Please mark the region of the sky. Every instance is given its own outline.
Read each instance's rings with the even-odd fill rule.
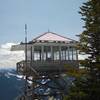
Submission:
[[[19,42],[24,41],[24,25],[27,24],[28,30],[28,40],[30,40],[36,36],[48,31],[55,32],[61,35],[72,38],[76,38],[75,35],[80,33],[84,30],[82,29],[83,23],[81,19],[81,15],[77,12],[80,10],[79,8],[85,0],[0,0],[0,38],[0,44],[8,42]]]
[[[24,41],[25,33],[24,27],[26,23],[27,25],[28,40],[32,40],[35,37],[45,32],[49,31],[57,33],[61,35],[63,35],[69,38],[76,39],[78,38],[74,35],[80,34],[83,30],[82,26],[84,25],[82,20],[81,19],[81,15],[77,12],[80,11],[79,7],[83,5],[81,4],[86,0],[0,0],[0,67],[3,66],[15,66],[17,62],[24,58],[24,56],[23,52],[14,52],[10,51],[10,47],[14,44],[21,43],[19,42]]]

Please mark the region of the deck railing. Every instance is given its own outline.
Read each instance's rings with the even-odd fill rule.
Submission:
[[[33,69],[39,72],[43,72],[47,71],[45,72],[52,71],[50,72],[59,71],[65,71],[69,68],[68,67],[78,68],[78,62],[73,60],[74,61],[70,61],[69,60],[65,61],[29,61],[25,62],[27,61],[22,61],[17,63],[17,70],[19,73],[23,73],[26,72],[27,69],[27,71],[32,68]]]

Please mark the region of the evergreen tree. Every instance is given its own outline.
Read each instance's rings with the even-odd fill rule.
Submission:
[[[87,74],[84,75],[79,78],[76,79],[68,97],[66,98],[70,97],[69,98],[68,100],[100,100],[100,0],[87,0],[87,2],[83,4],[80,8],[80,12],[79,12],[82,16],[82,20],[83,20],[85,25],[84,26],[84,30],[80,36],[80,43],[78,47],[79,47],[80,51],[80,52],[84,52],[84,53],[89,55],[88,58],[81,62],[81,63],[84,67],[86,70]]]

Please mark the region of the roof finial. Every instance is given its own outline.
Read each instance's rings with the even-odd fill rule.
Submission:
[[[50,31],[48,27],[48,29],[48,34]]]

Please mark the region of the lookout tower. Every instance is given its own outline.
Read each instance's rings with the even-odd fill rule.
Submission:
[[[17,63],[17,70],[19,74],[26,75],[28,80],[30,80],[30,76],[32,77],[31,81],[35,80],[35,83],[37,79],[39,79],[43,80],[45,77],[45,79],[49,79],[51,80],[58,77],[62,74],[66,72],[69,67],[79,68],[78,67],[78,55],[76,47],[77,41],[74,40],[57,34],[52,32],[46,32],[30,41],[26,43],[21,43],[18,45],[13,45],[11,49],[12,51],[21,50],[25,50],[25,45],[27,45],[27,50],[26,52],[27,60],[24,60]],[[31,98],[32,96],[35,93],[31,93]],[[34,88],[33,84],[32,87]],[[40,83],[40,84],[44,85],[41,83]],[[30,98],[29,100],[31,100]],[[39,100],[41,100],[40,98]],[[40,97],[40,94],[39,95]],[[43,94],[42,95],[43,97]]]

